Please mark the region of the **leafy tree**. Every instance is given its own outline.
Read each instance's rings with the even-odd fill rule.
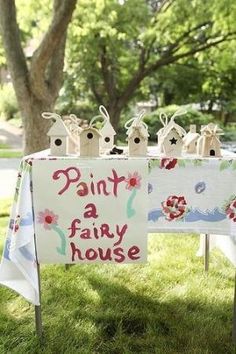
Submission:
[[[197,102],[201,104],[205,111],[212,112],[214,105],[217,106],[218,116],[224,125],[235,115],[236,109],[236,85],[235,48],[236,44],[234,40],[229,43],[222,43],[219,48],[215,46],[206,52],[198,54],[195,58],[183,63],[177,63],[162,69],[155,77],[159,84],[159,88],[164,97],[164,104],[170,104],[174,103],[183,104]]]
[[[234,40],[231,46],[227,46],[223,44],[220,51],[214,48],[208,53],[202,55],[200,62],[204,72],[204,81],[202,87],[202,93],[206,99],[209,103],[208,110],[210,113],[215,102],[217,104],[219,109],[221,112],[221,118],[225,126],[226,125],[231,115],[236,113],[236,75],[235,58],[236,60],[235,49],[236,44]]]
[[[155,90],[158,90],[159,100],[162,106],[165,106],[176,103],[181,105],[189,103],[197,102],[201,101],[202,87],[204,80],[204,73],[197,59],[195,58],[188,58],[183,61],[172,64],[162,68],[154,75],[155,84],[150,83],[150,90],[153,95],[155,94]]]
[[[121,112],[145,83],[146,79],[152,77],[162,69],[174,64],[183,62],[184,58],[195,58],[198,54],[224,42],[231,40],[235,34],[236,4],[234,0],[210,0],[206,1],[198,0],[191,1],[183,0],[161,0],[157,1],[139,0],[81,0],[79,8],[75,14],[74,25],[71,29],[69,38],[67,70],[67,79],[71,80],[74,93],[84,94],[98,104],[106,105],[111,115],[113,125],[117,128]]]
[[[22,114],[25,133],[25,153],[29,153],[43,149],[48,145],[47,133],[49,126],[49,122],[41,118],[42,111],[53,109],[60,89],[63,82],[63,71],[65,47],[68,26],[71,20],[72,14],[76,5],[76,0],[54,0],[52,9],[42,6],[42,2],[29,1],[23,0],[19,1],[20,10],[18,20],[21,23],[23,30],[19,27],[16,16],[17,14],[15,0],[0,0],[0,28],[2,41],[5,51],[7,63],[11,76],[19,106]],[[29,39],[38,35],[47,24],[48,28],[33,54],[29,64],[22,48],[29,40]],[[50,11],[52,12],[52,18],[49,22],[49,17],[44,14]]]
[[[46,134],[49,123],[41,119],[41,111],[53,109],[63,82],[63,68],[67,31],[73,12],[74,19],[69,31],[69,42],[66,51],[65,84],[60,93],[62,98],[66,96],[67,100],[63,110],[67,110],[79,99],[86,102],[85,112],[93,112],[95,104],[105,104],[109,110],[114,126],[118,125],[121,113],[133,98],[148,94],[150,82],[154,91],[163,90],[166,102],[172,91],[176,93],[178,85],[183,88],[178,97],[178,102],[182,104],[181,97],[186,98],[189,91],[194,98],[202,80],[200,73],[190,80],[191,74],[197,71],[189,66],[197,67],[196,62],[202,53],[222,43],[227,43],[235,36],[236,18],[236,4],[234,0],[191,0],[80,0],[79,5],[75,11],[76,0],[54,0],[53,5],[45,0],[17,0],[17,10],[14,0],[0,0],[0,28],[8,66],[10,71],[20,109],[22,113],[25,132],[25,152],[29,153],[46,147],[48,142]],[[23,51],[33,37],[37,47],[29,61]],[[208,94],[209,90],[205,84],[201,93]],[[191,82],[191,90],[187,89],[186,82]],[[200,64],[206,67],[210,62],[204,59],[206,64]]]

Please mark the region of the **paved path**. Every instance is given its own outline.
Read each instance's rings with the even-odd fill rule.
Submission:
[[[17,175],[20,162],[20,159],[10,158],[11,159],[5,158],[0,158],[0,199],[9,198],[13,197],[15,188]],[[22,129],[16,128],[18,127],[13,126],[7,122],[0,120],[0,144],[2,143],[7,144],[10,148],[20,150],[22,149]]]
[[[0,199],[9,198],[13,197],[15,188],[17,175],[20,162],[20,159],[15,159],[13,158],[9,159],[1,158],[0,161]]]
[[[12,125],[5,121],[0,120],[0,143],[6,144],[10,147],[14,149],[22,149],[22,129],[16,127]]]

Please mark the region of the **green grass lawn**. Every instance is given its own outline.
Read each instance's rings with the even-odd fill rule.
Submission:
[[[7,150],[3,149],[5,150],[0,149],[0,158],[21,158],[23,156],[23,152],[22,151],[10,150],[11,149]]]
[[[219,252],[213,252],[210,261],[210,271],[208,275],[204,273],[203,260],[195,256],[198,246],[199,238],[193,235],[180,236],[181,235],[149,235],[149,254],[148,263],[143,265],[77,265],[66,271],[63,265],[42,266],[42,311],[45,335],[41,348],[35,335],[34,322],[34,308],[22,298],[4,287],[0,287],[0,353],[21,354],[25,353],[86,354],[129,354],[133,353],[152,354],[176,354],[180,353],[193,354],[225,354],[234,352],[231,336],[234,269]],[[2,252],[5,228],[8,220],[7,214],[9,208],[5,202],[0,203],[0,253]]]
[[[19,150],[15,150],[10,148],[7,144],[3,143],[0,143],[0,158],[21,158],[23,156],[23,152]]]

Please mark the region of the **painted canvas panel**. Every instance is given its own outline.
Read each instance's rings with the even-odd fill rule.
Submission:
[[[149,194],[149,210],[148,214],[149,226],[149,232],[156,232],[160,231],[167,232],[185,232],[210,233],[232,235],[236,235],[236,161],[223,159],[202,159],[190,158],[186,159],[168,158],[149,160],[149,182],[148,186]]]
[[[147,261],[147,163],[146,159],[126,160],[72,159],[66,160],[34,160],[32,169],[33,183],[33,195],[37,256],[39,263],[90,263],[94,262],[111,263],[135,263]]]

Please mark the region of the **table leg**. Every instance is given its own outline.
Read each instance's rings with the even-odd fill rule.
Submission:
[[[36,332],[39,338],[41,339],[43,334],[42,318],[41,309],[41,291],[40,274],[40,266],[37,262],[38,278],[39,293],[39,297],[40,305],[36,306],[35,307],[35,322]]]
[[[234,288],[234,295],[233,316],[233,321],[232,338],[235,345],[236,343],[236,274],[235,272]]]
[[[209,253],[210,249],[209,251],[210,243],[210,236],[209,234],[205,234],[205,246],[204,259],[204,263],[205,271],[207,272],[209,269]]]

